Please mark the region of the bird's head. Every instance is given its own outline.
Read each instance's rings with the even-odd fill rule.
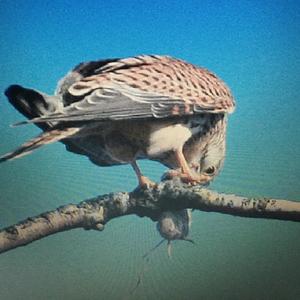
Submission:
[[[194,163],[191,164],[192,169],[197,173],[199,174],[201,179],[202,179],[203,184],[207,183],[211,181],[218,175],[222,168],[224,163],[225,155],[225,148],[223,145],[219,145],[216,147],[214,147],[208,150],[205,154],[200,157],[198,162]]]

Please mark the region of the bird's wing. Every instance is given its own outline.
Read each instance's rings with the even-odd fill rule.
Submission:
[[[63,96],[69,104],[65,106],[62,112],[45,116],[31,120],[30,122],[59,121],[117,120],[155,118],[166,118],[174,116],[181,116],[207,112],[212,113],[233,112],[235,103],[227,86],[217,77],[205,69],[197,67],[183,61],[166,56],[139,56],[132,58],[109,61],[105,63],[92,64],[97,67],[91,68],[91,63],[82,64],[73,70],[81,75],[80,79],[70,85]]]

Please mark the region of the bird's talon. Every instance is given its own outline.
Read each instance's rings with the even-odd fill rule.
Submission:
[[[183,182],[189,185],[190,186],[194,186],[199,185],[197,184],[203,185],[207,184],[210,180],[210,178],[205,178],[201,175],[192,175],[190,174],[180,173],[179,176],[182,182]]]
[[[187,184],[190,186],[194,186],[202,182],[203,181],[201,177],[200,179],[200,176],[194,176],[190,174],[183,173],[177,170],[170,170],[164,174],[163,179],[166,180],[170,179],[170,180],[176,177],[179,177],[182,182]]]
[[[161,180],[171,180],[176,177],[180,177],[181,173],[178,171],[174,170],[170,170],[166,172],[165,172],[162,177]]]
[[[141,176],[139,180],[139,188],[144,189],[144,190],[147,189],[153,188],[157,187],[157,184],[145,176]]]

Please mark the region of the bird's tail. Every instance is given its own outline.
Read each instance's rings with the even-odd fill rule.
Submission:
[[[49,131],[46,131],[34,138],[28,141],[22,145],[14,151],[6,154],[1,157],[0,158],[0,163],[5,161],[14,159],[26,155],[30,153],[34,150],[44,145],[45,145],[64,139],[73,135],[77,133],[80,129],[81,128],[72,127],[68,127],[70,128],[58,129],[53,129]]]
[[[31,119],[49,114],[54,113],[62,109],[63,104],[59,96],[49,96],[31,89],[24,88],[18,85],[11,85],[5,92],[5,94],[12,105],[21,113],[29,119]],[[71,136],[79,131],[79,128],[73,127],[58,129],[55,123],[45,122],[43,123],[35,124],[45,131],[40,135],[28,141],[15,150],[0,157],[0,163],[9,160],[23,156],[44,145],[58,141]]]
[[[61,99],[57,96],[50,96],[46,95],[34,90],[30,89],[24,88],[18,85],[12,85],[5,90],[5,94],[12,105],[22,114],[29,119],[35,118],[54,113],[62,109],[63,105]],[[54,123],[43,123],[35,124],[44,130],[47,130],[55,125]]]

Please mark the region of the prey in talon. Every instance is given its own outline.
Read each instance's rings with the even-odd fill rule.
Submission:
[[[155,160],[170,168],[169,177],[179,176],[183,182],[194,184],[207,184],[220,172],[225,156],[227,115],[235,110],[235,102],[229,89],[223,81],[206,69],[169,56],[149,55],[141,55],[122,59],[109,59],[85,62],[78,65],[59,81],[55,94],[50,96],[38,91],[15,85],[9,86],[5,93],[10,103],[29,120],[18,124],[34,124],[42,129],[42,133],[11,152],[1,157],[0,162],[23,156],[44,145],[59,141],[65,145],[67,151],[86,156],[93,163],[99,166],[109,166],[125,164],[131,164],[141,187],[150,187],[156,185],[144,175],[136,162],[141,159]]]

